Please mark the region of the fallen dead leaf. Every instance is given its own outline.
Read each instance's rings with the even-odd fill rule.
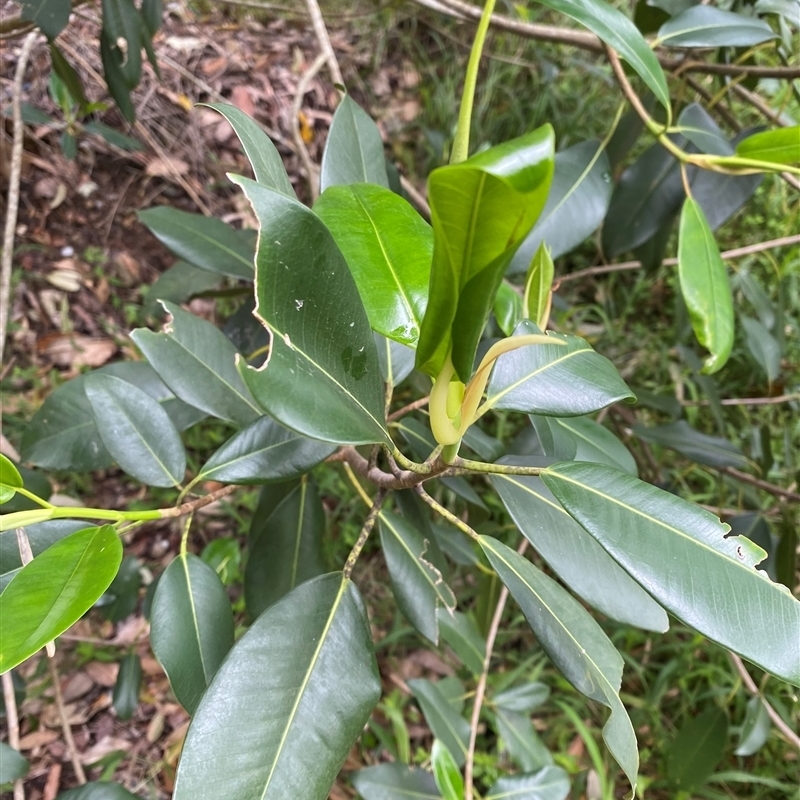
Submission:
[[[47,745],[58,739],[60,735],[59,731],[47,729],[39,729],[20,738],[19,747],[20,751],[30,750]]]
[[[155,177],[162,177],[166,178],[173,177],[177,174],[181,175],[189,171],[189,167],[187,163],[180,158],[169,156],[164,156],[151,159],[145,168],[145,172],[148,176]]]
[[[239,85],[233,88],[231,95],[231,103],[242,111],[252,117],[255,113],[255,108],[251,94],[247,86]]]
[[[67,334],[53,334],[40,338],[37,343],[37,349],[40,354],[47,357],[59,367],[68,368],[76,368],[85,366],[98,367],[108,362],[117,350],[117,345],[113,340],[102,338],[95,338],[73,333]]]
[[[92,764],[113,753],[119,751],[128,752],[131,747],[131,742],[120,737],[106,736],[100,740],[91,747],[78,755],[82,764]]]
[[[50,767],[43,792],[42,800],[55,800],[59,792],[62,767],[60,763],[56,762]]]
[[[52,285],[61,290],[67,292],[76,292],[80,290],[81,286],[81,276],[77,271],[70,269],[59,269],[51,272],[46,276],[46,280]]]
[[[96,684],[89,675],[84,671],[72,673],[62,687],[62,694],[65,703],[70,703],[88,693]]]
[[[94,661],[87,664],[84,669],[89,677],[97,684],[106,688],[111,688],[115,686],[117,679],[119,667],[119,663],[111,663]]]

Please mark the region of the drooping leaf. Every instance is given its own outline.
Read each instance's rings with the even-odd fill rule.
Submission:
[[[559,669],[578,691],[608,707],[611,713],[603,729],[603,737],[612,754],[622,768],[635,790],[638,768],[638,753],[634,729],[619,696],[623,665],[622,658],[598,624],[578,602],[554,581],[539,570],[529,561],[497,540],[481,535],[480,543],[485,553],[523,612],[542,646]]]
[[[765,373],[769,382],[773,383],[779,376],[781,368],[782,349],[780,343],[760,321],[740,314],[740,319],[746,335],[746,342],[748,349],[755,360]]]
[[[739,447],[725,438],[707,435],[695,429],[685,419],[664,425],[649,427],[639,424],[633,425],[633,432],[640,438],[674,450],[699,463],[717,467],[747,467],[750,463]]]
[[[404,199],[387,188],[366,184],[330,186],[314,204],[314,211],[326,225],[346,260],[355,281],[372,329],[391,339],[412,347],[416,346],[427,301],[433,245],[431,228]]]
[[[161,25],[163,13],[163,5],[162,0],[142,0],[141,9],[142,18],[146,28],[151,38],[156,34]]]
[[[536,681],[530,681],[525,683],[512,687],[496,694],[492,699],[493,704],[505,711],[516,713],[529,713],[543,704],[549,698],[550,690],[547,685]]]
[[[740,141],[736,147],[736,155],[745,158],[768,162],[788,165],[800,162],[800,126],[795,125],[790,127],[782,127],[754,134]]]
[[[782,585],[771,582],[765,573],[754,568],[767,554],[743,536],[726,536],[729,528],[707,511],[633,477],[603,466],[583,462],[550,466],[541,477],[562,505],[647,592],[679,619],[720,644],[787,681],[800,686],[800,653],[784,645],[800,630],[800,604]]]
[[[151,607],[151,643],[153,651],[166,673],[175,696],[189,713],[193,714],[222,661],[234,643],[234,626],[231,605],[224,587],[216,572],[195,555],[181,553],[170,564],[159,579]]]
[[[132,125],[135,121],[135,109],[130,96],[130,89],[127,78],[122,68],[124,61],[124,55],[113,38],[107,31],[103,30],[100,35],[100,53],[104,76],[110,93],[126,121]]]
[[[645,629],[665,632],[669,625],[666,613],[593,539],[587,532],[570,517],[539,478],[498,474],[492,476],[491,480],[516,525],[562,581],[587,602],[613,619]],[[512,463],[525,463],[518,456]]]
[[[419,768],[413,769],[404,764],[395,762],[381,764],[357,771],[351,777],[354,788],[364,800],[441,800],[434,778],[431,774]]]
[[[632,21],[616,8],[602,0],[538,0],[544,5],[575,20],[586,27],[617,52],[641,78],[663,106],[668,109],[671,105],[666,80],[660,65],[649,45]]]
[[[486,399],[478,411],[482,414],[491,409],[560,416],[577,416],[593,412],[620,400],[632,398],[632,393],[609,360],[595,352],[585,340],[574,336],[548,333],[554,340],[565,344],[540,344],[525,346],[504,354],[497,359],[489,380]],[[517,336],[541,332],[531,321],[523,320],[513,334]]]
[[[727,740],[728,719],[725,713],[715,705],[681,727],[666,749],[666,758],[667,776],[675,788],[681,792],[691,793],[704,784],[711,775],[723,756]]]
[[[201,409],[214,416],[245,426],[263,414],[245,385],[236,367],[236,350],[229,340],[215,326],[169,302],[161,302],[169,317],[162,332],[158,333],[145,329],[136,329],[131,333],[131,337],[163,381],[175,395],[193,407]]]
[[[120,72],[127,88],[131,90],[137,86],[141,77],[142,61],[141,53],[142,45],[142,37],[144,25],[137,9],[132,0],[102,0],[102,17],[103,33],[107,39],[108,46],[116,53]]]
[[[486,643],[471,618],[460,612],[442,608],[438,608],[437,615],[439,630],[442,640],[450,647],[466,667],[475,675],[480,675],[483,670],[486,651]]]
[[[214,273],[245,280],[253,280],[254,240],[250,232],[237,230],[217,218],[190,213],[168,206],[158,206],[138,212],[139,220],[175,255],[194,266]]]
[[[683,205],[680,222],[678,252],[678,269],[682,294],[688,310],[697,339],[710,353],[704,364],[703,373],[713,373],[722,368],[729,358],[734,338],[733,313],[733,301],[726,268],[720,256],[718,247],[702,210],[696,200],[687,197]]]
[[[553,763],[552,756],[533,727],[529,714],[510,711],[498,706],[495,710],[495,719],[497,731],[505,746],[511,758],[526,772],[539,770]]]
[[[166,412],[157,401],[144,391],[121,379],[97,372],[86,376],[84,386],[100,436],[106,448],[123,470],[147,485],[166,487],[176,486],[183,481],[186,465],[185,451],[179,435]]]
[[[707,5],[695,5],[685,10],[668,20],[658,31],[658,42],[668,47],[709,47],[749,47],[778,37],[765,21]]]
[[[261,483],[287,480],[303,474],[333,453],[337,445],[305,438],[287,429],[265,415],[256,420],[229,439],[209,460],[201,469],[198,478],[226,483]]]
[[[112,704],[117,717],[123,721],[130,720],[135,712],[139,704],[139,694],[141,689],[142,669],[141,661],[137,653],[128,653],[120,662],[118,674],[112,697]]]
[[[243,189],[260,222],[256,283],[257,315],[271,331],[271,352],[267,364],[259,370],[243,367],[242,374],[259,402],[281,423],[298,432],[325,441],[355,444],[389,442],[384,422],[384,393],[373,336],[352,275],[327,228],[314,213],[298,202],[238,176],[232,179]]]
[[[8,671],[35,653],[66,630],[90,608],[108,587],[116,573],[122,557],[122,547],[115,529],[108,525],[80,530],[58,541],[19,570],[0,596],[0,618],[3,622],[0,632],[0,674]]]
[[[261,615],[235,646],[210,685],[191,722],[178,770],[173,800],[217,800],[221,797],[234,797],[238,800],[284,800],[297,797],[306,800],[325,800],[338,771],[380,697],[381,687],[363,601],[355,586],[338,572],[305,582]]]
[[[610,164],[604,148],[598,141],[590,140],[556,153],[553,179],[547,201],[539,219],[514,256],[509,267],[509,273],[518,273],[527,271],[535,254],[542,243],[546,244],[554,259],[573,250],[599,227],[607,213],[613,189]]]
[[[421,678],[408,681],[408,685],[419,705],[431,731],[436,738],[441,740],[450,752],[459,766],[463,766],[465,762],[470,732],[470,725],[449,702],[446,696],[436,684]]]
[[[497,324],[505,335],[510,336],[515,328],[524,317],[522,299],[517,289],[505,280],[500,285],[493,304],[493,311]]]
[[[443,576],[426,555],[431,543],[423,534],[401,517],[388,511],[381,511],[380,516],[380,535],[382,548],[391,580],[394,595],[402,612],[422,635],[434,644],[438,644],[439,634],[437,615],[437,608],[453,609],[455,605],[455,596],[445,582]]]
[[[771,728],[771,721],[764,702],[760,696],[753,696],[748,700],[745,717],[742,724],[739,739],[739,743],[735,751],[735,755],[745,757],[753,755],[759,751],[768,740]]]
[[[58,76],[68,91],[72,101],[76,104],[81,112],[85,110],[87,102],[83,89],[80,77],[55,43],[51,41],[49,47],[53,74]]]
[[[278,503],[265,522],[255,533],[251,533],[249,558],[246,566],[244,583],[246,606],[253,619],[294,589],[298,585],[325,572],[326,568],[322,542],[325,526],[324,510],[315,484],[306,476]]]
[[[295,199],[296,195],[287,173],[282,159],[275,146],[256,121],[235,106],[227,103],[209,103],[205,105],[223,115],[238,137],[253,169],[255,179],[258,183],[281,193]]]
[[[543,208],[552,176],[554,139],[551,127],[543,126],[537,130],[473,156],[464,162],[437,168],[429,176],[428,189],[434,235],[434,247],[429,297],[417,350],[417,368],[434,377],[438,375],[450,352],[458,378],[466,384],[471,374],[478,343],[493,304],[495,296],[511,258]]]
[[[490,789],[485,800],[565,800],[569,794],[570,786],[569,775],[559,766],[547,766],[533,774],[522,774],[500,778]]]
[[[357,183],[368,183],[390,188],[385,163],[382,140],[377,126],[367,113],[346,94],[342,99],[334,114],[323,154],[320,177],[320,189],[324,192],[329,186]]]
[[[453,756],[441,740],[435,739],[432,747],[431,758],[431,766],[436,784],[444,800],[463,800],[464,790],[463,776]]]
[[[56,800],[141,800],[140,796],[132,794],[120,785],[116,783],[101,781],[99,782],[90,782],[84,785],[66,791],[59,794]]]
[[[5,784],[9,784],[25,777],[29,769],[29,763],[25,757],[18,751],[5,742],[0,742],[0,785]]]

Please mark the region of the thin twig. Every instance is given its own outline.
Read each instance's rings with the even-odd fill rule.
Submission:
[[[10,293],[13,253],[19,203],[19,192],[24,132],[21,109],[21,100],[22,86],[29,56],[38,34],[34,32],[28,34],[22,45],[17,63],[12,92],[13,136],[6,215],[0,271],[0,364],[2,361],[9,319]]]
[[[59,676],[57,667],[55,657],[49,657],[48,659],[53,683],[55,700],[59,716],[61,721],[64,738],[77,779],[80,785],[86,784],[87,780],[73,737],[61,690]]]
[[[8,743],[14,750],[19,751],[20,742],[19,731],[19,720],[13,681],[12,672],[9,670],[2,675],[3,696],[5,704],[8,733]],[[19,779],[14,783],[13,792],[13,800],[25,800],[25,793],[23,779]]]
[[[161,510],[161,518],[173,518],[183,516],[193,512],[231,494],[241,487],[239,485],[231,484],[222,487],[203,496],[194,500],[183,503],[175,507]]]
[[[425,491],[421,484],[414,487],[415,492],[419,495],[421,499],[441,516],[475,541],[479,540],[479,534],[469,525],[439,503]]]
[[[387,421],[392,422],[404,416],[409,413],[424,407],[428,404],[430,397],[426,396],[410,403],[403,407],[388,415]]]
[[[429,204],[425,196],[409,179],[400,174],[400,181],[402,187],[418,210],[428,219],[430,219],[431,213]]]
[[[785,722],[766,699],[755,683],[752,677],[739,656],[734,653],[730,652],[728,654],[731,661],[742,680],[745,687],[753,696],[758,697],[763,704],[770,718],[775,726],[786,738],[793,747],[800,752],[800,738]]]
[[[343,569],[343,574],[345,579],[349,579],[360,555],[377,520],[382,506],[389,492],[385,489],[380,488],[374,499],[369,513],[363,524],[357,540],[348,556]]]
[[[756,487],[777,497],[781,497],[796,502],[800,502],[800,493],[790,490],[788,490],[731,467],[716,467],[720,472],[739,481]]]
[[[473,778],[474,760],[479,720],[484,698],[494,645],[498,632],[509,593],[508,588],[504,585],[501,590],[493,617],[491,621],[486,640],[486,649],[483,668],[477,685],[470,723],[470,736],[465,765],[465,800],[473,800]],[[516,552],[523,555],[528,545],[528,540],[523,538]]]
[[[780,404],[793,401],[800,400],[800,393],[768,397],[742,398],[726,398],[718,400],[721,405],[732,406],[751,406]],[[711,401],[707,400],[685,400],[680,402],[683,407],[710,406]]]
[[[327,53],[321,52],[300,79],[297,86],[292,107],[291,122],[294,146],[302,162],[307,175],[312,202],[316,200],[319,194],[319,187],[317,177],[317,171],[310,157],[308,150],[302,137],[300,126],[300,114],[304,96],[308,90],[311,82],[328,60]]]
[[[331,75],[334,84],[344,86],[344,82],[340,68],[327,31],[317,0],[305,0],[314,30],[323,54],[325,55]]]

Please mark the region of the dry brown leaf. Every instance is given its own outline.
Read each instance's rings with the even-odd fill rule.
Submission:
[[[33,750],[47,745],[58,739],[60,735],[58,731],[43,728],[28,734],[20,738],[19,747],[19,751]]]
[[[119,667],[119,663],[111,663],[95,661],[88,663],[84,669],[88,676],[97,684],[106,688],[112,688],[116,684]]]
[[[59,792],[62,767],[61,763],[55,762],[50,767],[43,792],[42,800],[55,800]]]
[[[233,88],[231,95],[231,103],[242,111],[252,117],[255,113],[255,108],[251,94],[247,86],[239,85]]]
[[[65,703],[69,703],[85,695],[96,685],[92,678],[84,671],[81,671],[71,674],[62,686],[62,694]]]
[[[76,271],[71,269],[58,269],[49,273],[45,278],[49,283],[62,291],[75,293],[80,290],[82,283],[81,275]]]
[[[177,174],[182,175],[190,170],[187,163],[178,157],[166,156],[151,159],[148,163],[145,169],[145,173],[152,177],[159,177],[168,178],[173,177]]]
[[[118,751],[128,752],[131,748],[132,744],[129,740],[113,736],[106,736],[101,739],[91,747],[78,755],[82,764],[92,764],[98,761],[112,753]]]
[[[37,349],[40,354],[47,357],[56,365],[63,368],[76,368],[85,366],[98,367],[108,362],[117,351],[117,345],[113,340],[102,338],[95,338],[73,333],[67,334],[54,334],[43,337],[37,341]]]

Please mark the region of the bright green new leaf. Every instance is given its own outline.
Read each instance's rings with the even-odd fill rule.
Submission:
[[[193,714],[222,661],[234,642],[234,625],[231,605],[224,587],[216,572],[195,555],[183,553],[175,558],[159,579],[153,599],[150,618],[151,626],[150,638],[153,651],[166,673],[175,696],[189,713]]]
[[[523,316],[532,321],[540,330],[544,331],[549,320],[552,296],[552,287],[554,271],[554,264],[547,245],[542,241],[534,255],[527,273],[523,301]]]
[[[680,420],[664,425],[649,427],[638,423],[633,426],[633,433],[640,438],[674,450],[699,463],[717,467],[747,468],[751,463],[738,446],[727,439],[702,433],[694,428],[685,420]]]
[[[547,766],[535,773],[510,776],[500,778],[490,789],[485,800],[565,800],[569,794],[570,788],[570,782],[568,774],[560,767],[554,766]]]
[[[369,183],[389,188],[389,182],[381,137],[375,122],[346,94],[342,99],[334,114],[323,154],[320,177],[320,189],[324,192],[329,186],[357,183]]]
[[[132,331],[131,337],[163,381],[176,396],[190,405],[216,417],[234,422],[239,425],[246,425],[263,414],[245,385],[236,367],[236,349],[223,333],[210,323],[172,303],[161,302],[169,317],[160,334],[143,328]]]
[[[166,247],[178,257],[199,268],[215,273],[246,280],[253,280],[254,239],[251,232],[238,230],[216,218],[186,212],[167,206],[159,206],[138,212],[139,219]]]
[[[56,800],[141,800],[140,796],[132,794],[120,785],[116,783],[101,781],[99,782],[91,782],[84,785],[66,791],[59,794]]]
[[[563,582],[588,603],[613,619],[648,630],[663,632],[668,629],[669,623],[665,612],[593,539],[587,532],[570,517],[539,478],[498,474],[491,477],[492,483],[517,526]],[[520,458],[515,458],[513,463],[521,463]]]
[[[325,800],[343,762],[381,695],[381,686],[364,603],[355,586],[338,572],[305,582],[261,615],[234,647],[213,680],[191,722],[178,769],[173,800],[285,800],[289,798]]]
[[[123,470],[147,485],[163,487],[176,486],[183,481],[186,465],[185,451],[179,435],[166,412],[159,403],[143,390],[119,378],[94,372],[86,377],[84,386],[100,436],[106,448]]]
[[[495,707],[495,726],[509,756],[524,771],[529,772],[538,770],[553,763],[552,756],[534,728],[529,714],[509,711],[501,707]]]
[[[363,769],[353,773],[351,779],[354,787],[363,800],[442,800],[432,774],[420,769],[412,769],[404,764],[395,762],[381,764]]]
[[[694,48],[731,47],[749,47],[778,37],[767,23],[757,18],[743,15],[711,6],[702,4],[692,6],[664,23],[658,31],[658,43],[670,47]]]
[[[438,168],[429,176],[428,189],[434,235],[434,247],[429,297],[417,350],[417,368],[436,378],[450,353],[458,377],[464,384],[470,379],[478,343],[508,264],[544,206],[553,172],[554,135],[551,126],[543,126],[535,131],[480,153],[463,162]]]
[[[323,544],[323,536],[325,529],[325,513],[315,484],[305,475],[278,503],[262,525],[255,526],[251,532],[249,555],[244,578],[245,601],[250,616],[256,618],[265,610],[290,592],[298,585],[326,572]],[[265,506],[259,505],[259,514]]]
[[[436,738],[440,739],[452,755],[459,766],[463,766],[465,762],[470,732],[469,724],[452,705],[436,683],[421,678],[408,681],[408,685],[419,705],[431,731]]]
[[[679,729],[675,737],[666,748],[666,772],[670,781],[678,792],[690,794],[703,785],[712,774],[724,755],[727,742],[728,721],[725,713],[720,708],[713,706],[698,716],[690,720]]]
[[[308,439],[289,430],[265,415],[256,420],[229,439],[205,464],[198,475],[198,479],[219,481],[225,483],[254,484],[287,480],[301,475],[325,459],[335,451],[337,445]]]
[[[555,154],[553,179],[546,204],[539,219],[514,256],[509,267],[509,273],[518,273],[527,271],[535,254],[543,242],[549,247],[552,257],[556,258],[574,249],[600,226],[607,212],[613,189],[609,159],[602,144],[595,140],[583,142]]]
[[[522,299],[516,288],[504,280],[500,285],[493,304],[493,312],[499,327],[506,336],[510,336],[524,316]]]
[[[404,199],[387,188],[368,184],[349,184],[329,187],[314,204],[314,211],[326,225],[346,260],[354,279],[373,330],[410,347],[416,346],[427,301],[433,244],[431,228]]]
[[[117,718],[123,721],[127,721],[131,719],[139,704],[139,695],[141,690],[142,670],[141,660],[136,653],[129,653],[121,660],[117,677],[112,696],[112,704]]]
[[[252,167],[256,181],[260,184],[279,192],[291,198],[296,196],[281,157],[273,143],[257,122],[234,105],[223,103],[209,103],[205,105],[224,116],[231,126],[239,139]]]
[[[523,557],[497,540],[481,535],[480,544],[499,576],[519,605],[542,646],[559,669],[578,691],[608,707],[612,711],[603,729],[603,738],[635,790],[638,768],[638,752],[634,729],[619,696],[623,665],[623,659],[598,624],[581,605],[558,584]]]
[[[434,739],[431,754],[431,766],[436,784],[444,800],[463,800],[464,794],[463,776],[453,756],[440,739]]]
[[[5,742],[0,742],[0,785],[5,784],[9,784],[25,777],[29,769],[29,763],[18,751]]]
[[[260,232],[256,264],[256,316],[271,330],[271,350],[268,362],[259,371],[240,364],[241,373],[260,404],[283,425],[313,438],[339,443],[356,444],[390,442],[385,426],[384,392],[374,340],[356,285],[343,257],[325,224],[310,210],[298,202],[244,178],[234,175],[231,179],[243,189],[259,220]]]
[[[426,554],[432,542],[402,517],[383,510],[380,514],[380,535],[382,548],[391,580],[394,595],[401,611],[421,634],[434,644],[438,644],[439,634],[437,619],[437,608],[454,609],[456,602],[455,596],[445,581],[441,573],[430,561],[431,556]]]
[[[19,570],[0,596],[0,674],[12,669],[65,631],[91,607],[109,586],[117,572],[122,556],[122,546],[115,529],[110,524],[77,531],[54,544]]]
[[[485,401],[478,409],[479,416],[492,409],[560,416],[578,416],[593,412],[620,400],[634,397],[611,362],[594,351],[584,339],[575,336],[549,333],[554,341],[566,344],[537,344],[522,347],[502,355],[496,361],[488,384]],[[523,320],[514,332],[515,336],[540,333],[539,329],[528,320]]]
[[[754,569],[767,553],[742,536],[726,536],[730,528],[719,521],[713,514],[680,498],[608,467],[585,463],[565,463],[551,466],[540,476],[562,505],[647,592],[679,619],[716,642],[783,679],[800,686],[800,647],[793,647],[800,625],[800,604],[783,585],[771,582],[764,571]]]
[[[736,155],[745,158],[774,163],[791,165],[800,161],[800,126],[795,125],[790,127],[783,127],[756,133],[740,141],[736,147]]]
[[[680,220],[678,248],[678,267],[681,291],[690,316],[695,334],[700,344],[710,352],[704,363],[703,373],[713,373],[722,368],[729,358],[734,338],[733,307],[732,295],[725,265],[720,256],[718,247],[701,207],[696,200],[687,197],[684,202]]]
[[[475,675],[480,675],[483,670],[486,653],[486,643],[471,618],[460,612],[439,607],[437,614],[439,632],[443,641],[448,645],[467,668]]]
[[[0,453],[0,504],[6,503],[14,497],[16,490],[23,487],[23,480],[17,468],[11,460],[4,455]]]

